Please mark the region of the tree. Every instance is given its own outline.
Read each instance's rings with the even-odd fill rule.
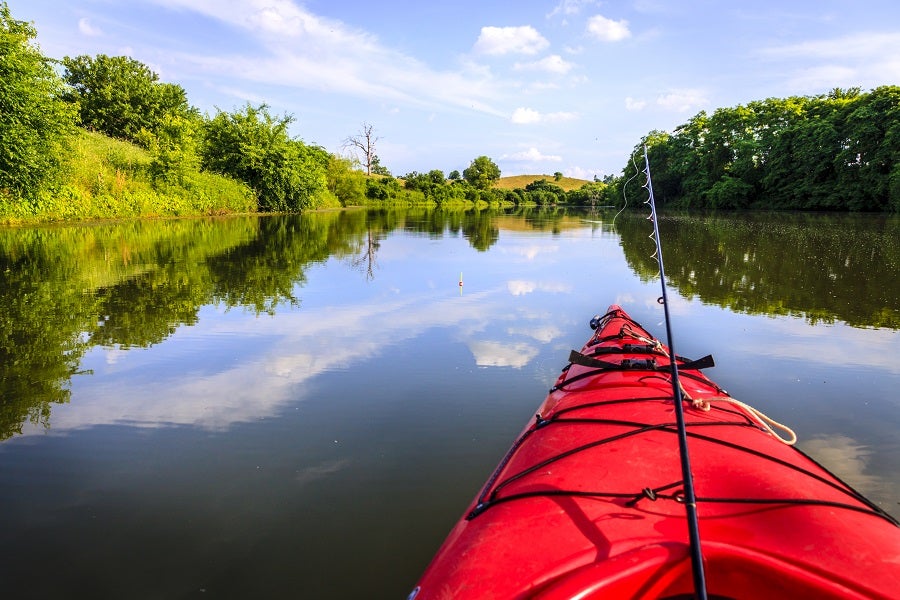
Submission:
[[[175,115],[166,115],[160,125],[155,136],[151,136],[149,145],[152,157],[150,165],[150,170],[154,179],[161,179],[174,182],[183,183],[184,176],[187,172],[199,169],[199,157],[197,152],[199,129],[202,123],[199,118],[191,118]]]
[[[463,171],[463,178],[477,189],[484,190],[490,189],[493,184],[500,178],[501,172],[498,166],[487,156],[480,156],[473,160],[469,167]]]
[[[460,172],[457,170],[453,170],[449,173],[448,178],[449,180],[454,181],[460,180],[461,178]]]
[[[380,158],[374,154],[371,166],[371,173],[376,175],[391,176],[390,171],[384,166],[380,162]]]
[[[362,155],[361,162],[365,165],[367,175],[371,176],[373,171],[373,167],[380,166],[379,160],[375,152],[375,147],[376,143],[380,138],[374,135],[374,126],[364,122],[360,133],[348,137],[344,140],[343,147],[352,151],[358,150]]]
[[[32,24],[13,19],[8,6],[5,2],[0,5],[0,199],[7,193],[14,199],[31,198],[54,179],[58,172],[69,135],[75,128],[75,110],[62,99],[63,83],[53,69],[52,61],[43,56],[31,40],[36,37],[36,31]]]
[[[318,206],[327,195],[326,172],[330,156],[323,149],[306,145],[288,136],[287,128],[294,118],[290,116],[275,117],[270,114],[265,104],[255,107],[248,104],[243,110],[232,113],[220,112],[206,124],[201,152],[202,165],[205,169],[232,176],[244,182],[256,191],[260,210],[272,211],[295,211]]]
[[[139,141],[141,131],[145,130],[155,135],[169,116],[186,116],[191,110],[188,105],[184,89],[179,85],[159,82],[157,74],[141,62],[125,56],[111,57],[101,54],[93,58],[89,56],[65,57],[62,62],[65,68],[64,77],[72,88],[67,97],[78,104],[83,126],[100,131],[110,136],[133,141]]]

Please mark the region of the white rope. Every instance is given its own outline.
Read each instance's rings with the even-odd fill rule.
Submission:
[[[690,398],[682,388],[685,397],[691,401],[694,408],[705,411],[709,411],[711,407],[711,402],[716,402],[736,405],[742,408],[765,430],[771,434],[778,440],[783,443],[790,446],[794,445],[798,439],[796,433],[789,427],[773,419],[754,407],[734,398],[728,397],[700,398],[696,399]],[[775,429],[781,430],[787,434],[787,438],[780,435]]]
[[[737,399],[727,396],[719,396],[711,398],[692,398],[680,381],[679,386],[684,398],[690,401],[694,408],[704,411],[710,411],[711,403],[715,402],[735,405],[745,410],[753,420],[782,443],[791,446],[797,442],[797,435],[791,428],[771,418],[761,411]],[[653,346],[655,350],[663,355],[671,361],[672,359],[660,341],[655,339],[638,334],[627,322],[622,328],[621,333]],[[780,436],[776,429],[786,433],[787,437]]]

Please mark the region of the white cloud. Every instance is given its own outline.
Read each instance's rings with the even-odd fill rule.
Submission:
[[[628,111],[639,111],[645,108],[647,104],[646,100],[641,100],[635,99],[631,97],[626,97],[625,102],[625,106]]]
[[[511,335],[520,335],[529,337],[543,343],[548,343],[559,337],[563,334],[562,330],[553,325],[544,325],[542,326],[512,327],[507,329],[507,333]]]
[[[886,81],[900,80],[900,59],[896,50],[900,45],[900,33],[860,33],[831,39],[806,41],[800,43],[766,48],[760,51],[761,55],[778,63],[780,72],[788,75],[794,87],[801,91],[812,90],[820,91],[836,87],[876,87]]]
[[[559,252],[559,246],[529,245],[528,246],[510,247],[505,247],[500,249],[501,253],[506,254],[510,254],[522,257],[529,261],[534,260],[538,255],[545,254],[551,254]]]
[[[886,487],[883,480],[867,472],[867,467],[872,453],[871,449],[844,435],[836,434],[816,436],[800,443],[804,450],[850,485],[866,494],[874,494]]]
[[[564,174],[568,177],[585,180],[592,181],[598,170],[591,170],[583,168],[579,166],[575,166],[565,169]]]
[[[681,90],[674,90],[657,98],[656,104],[664,109],[679,112],[684,112],[700,108],[704,106],[709,102],[702,91],[694,89],[685,89]]]
[[[583,7],[598,4],[598,0],[562,0],[551,12],[547,14],[547,18],[551,18],[560,15],[564,17],[576,15],[580,13]]]
[[[100,28],[93,25],[88,18],[84,17],[78,21],[78,28],[81,34],[88,36],[94,37],[103,35],[103,31]]]
[[[577,119],[578,114],[570,112],[561,112],[547,113],[543,114],[536,110],[525,107],[520,107],[515,110],[510,119],[512,123],[519,124],[551,123],[568,121]]]
[[[537,123],[541,121],[541,116],[539,112],[533,109],[522,107],[515,109],[510,120],[514,123],[523,124]]]
[[[534,55],[548,47],[549,43],[537,30],[530,26],[506,27],[489,27],[483,27],[474,47],[475,52],[490,55],[519,54]]]
[[[833,39],[808,41],[794,44],[763,49],[762,54],[778,59],[793,58],[846,59],[851,58],[878,59],[895,54],[897,49],[900,45],[900,33],[866,33],[850,35]]]
[[[515,63],[514,69],[520,71],[527,71],[531,70],[542,71],[558,74],[566,74],[573,68],[573,64],[564,60],[560,55],[552,55],[535,62],[527,63]]]
[[[631,34],[626,20],[614,21],[600,15],[595,15],[589,19],[587,26],[588,32],[599,40],[609,42],[617,42],[629,38]]]
[[[502,160],[506,160],[528,162],[562,162],[562,157],[558,155],[543,155],[536,147],[532,147],[526,150],[512,154],[506,154],[501,157]]]
[[[468,344],[478,366],[485,366],[521,368],[527,365],[538,353],[538,349],[526,343],[507,344],[489,341],[473,341]]]
[[[510,280],[507,284],[509,292],[514,296],[519,296],[529,294],[538,291],[553,293],[566,293],[571,291],[571,285],[555,282],[541,282],[522,280]]]
[[[154,0],[156,4],[175,9],[190,10],[249,32],[264,50],[260,55],[202,56],[180,55],[175,58],[183,66],[190,65],[204,73],[204,77],[221,76],[252,82],[350,95],[396,104],[413,105],[421,107],[450,106],[501,116],[491,105],[503,95],[489,70],[468,69],[464,64],[459,71],[437,71],[418,59],[385,46],[374,35],[336,20],[319,17],[288,0]],[[538,34],[529,47],[537,48],[548,43]]]

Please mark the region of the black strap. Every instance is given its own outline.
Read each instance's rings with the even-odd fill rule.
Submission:
[[[661,367],[656,364],[655,360],[651,358],[645,359],[624,359],[619,363],[605,361],[585,355],[577,351],[571,350],[569,358],[569,363],[592,368],[597,368],[611,370],[629,370],[636,369],[641,370],[662,371],[669,370],[668,366]],[[698,370],[708,368],[715,366],[714,359],[710,354],[699,359],[685,362],[679,364],[679,369],[684,370]]]

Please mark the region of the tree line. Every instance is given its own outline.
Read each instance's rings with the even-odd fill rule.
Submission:
[[[648,134],[634,151],[638,154],[646,144],[652,171],[656,202],[682,208],[838,210],[900,212],[900,86],[881,86],[865,94],[858,88],[832,90],[827,94],[805,97],[773,98],[716,110],[710,115],[702,111],[670,133],[656,130]],[[623,185],[635,174],[636,166],[629,161],[617,183],[618,192],[636,201],[641,191]],[[636,169],[642,169],[642,155]]]
[[[13,19],[6,2],[0,3],[0,205],[65,203],[60,183],[66,179],[66,160],[79,131],[89,130],[136,145],[147,153],[146,175],[163,197],[172,186],[188,187],[200,172],[221,175],[246,187],[258,211],[286,212],[325,207],[404,204],[517,206],[522,205],[617,205],[625,198],[634,206],[640,199],[640,185],[628,186],[639,166],[629,159],[620,176],[609,176],[569,191],[543,178],[517,190],[499,189],[500,168],[487,156],[479,156],[461,173],[436,170],[393,177],[374,151],[378,138],[371,124],[363,123],[362,133],[345,139],[345,147],[362,152],[363,158],[339,156],[290,135],[291,115],[273,115],[265,104],[205,115],[191,105],[182,86],[163,82],[147,65],[126,56],[85,55],[54,60],[43,55],[33,42],[37,32],[32,24]],[[876,211],[900,211],[900,87],[886,85],[865,94],[858,89],[836,90],[823,96],[770,99],[718,110],[711,115],[701,112],[672,132],[651,131],[635,148],[648,147],[657,202],[683,208],[755,208]],[[244,194],[217,183],[208,196]],[[115,166],[116,179],[129,170]]]

